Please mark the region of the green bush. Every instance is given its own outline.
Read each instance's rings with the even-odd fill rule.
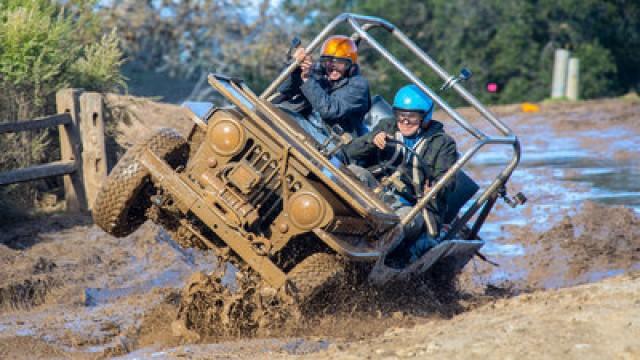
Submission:
[[[610,51],[597,43],[597,42],[581,44],[575,49],[572,55],[580,59],[580,96],[587,99],[598,97],[615,95],[617,70]]]
[[[84,56],[72,64],[71,74],[74,79],[74,86],[83,88],[89,90],[101,91],[103,92],[116,90],[118,88],[127,89],[126,78],[120,73],[120,66],[125,62],[122,59],[122,53],[119,47],[119,40],[114,29],[110,34],[103,35],[99,43],[87,46],[84,51]]]
[[[125,88],[124,78],[120,73],[122,54],[118,47],[118,40],[114,32],[103,37],[99,32],[99,22],[93,11],[96,2],[92,0],[75,0],[60,2],[45,0],[0,0],[0,90],[0,122],[27,120],[55,112],[55,94],[59,89],[67,87],[80,87],[90,90],[106,91]],[[36,163],[53,160],[59,157],[58,141],[53,141],[56,129],[0,135],[0,171],[32,165]],[[24,201],[33,198],[37,184],[31,183],[25,186],[16,186],[0,189],[0,197],[19,198]],[[49,181],[46,188],[52,185]]]

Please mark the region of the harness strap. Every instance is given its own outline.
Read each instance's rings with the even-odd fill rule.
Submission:
[[[422,195],[422,189],[420,186],[420,176],[419,172],[420,166],[419,160],[417,156],[414,156],[412,160],[412,180],[416,194],[418,197]],[[419,140],[415,146],[415,150],[416,154],[421,155],[427,143],[427,139],[428,138],[424,137]],[[425,180],[427,180],[426,177],[427,174],[423,174],[425,175]]]
[[[404,155],[404,148],[400,144],[396,144],[394,152],[391,159],[389,160],[389,164],[393,164],[398,158],[401,154]],[[403,137],[401,133],[400,132],[396,132],[395,137],[395,139],[401,142],[403,142]]]
[[[423,187],[420,186],[420,176],[419,172],[420,166],[418,157],[414,155],[412,163],[412,171],[413,179],[412,179],[417,197],[420,197],[424,195],[423,191]],[[429,211],[425,208],[422,209],[422,213],[427,229],[428,234],[435,239],[438,235],[437,230],[433,219]],[[415,153],[421,156],[428,143],[427,139],[428,138],[424,137],[419,140],[415,147]],[[428,181],[426,172],[424,178],[425,182]],[[428,169],[424,169],[425,171]]]

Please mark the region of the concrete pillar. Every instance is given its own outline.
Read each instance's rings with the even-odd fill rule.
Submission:
[[[555,52],[553,73],[551,98],[554,99],[561,98],[565,96],[567,73],[569,55],[569,51],[565,49],[557,49]]]
[[[579,58],[570,58],[568,63],[567,80],[567,84],[566,91],[565,95],[567,99],[574,101],[578,100],[579,96]]]

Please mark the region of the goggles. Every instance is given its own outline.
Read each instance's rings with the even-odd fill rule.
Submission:
[[[351,60],[349,59],[342,58],[338,58],[331,56],[322,56],[320,59],[321,63],[326,67],[332,65],[340,66],[345,68],[351,65]]]
[[[394,109],[394,113],[396,120],[399,124],[412,125],[417,125],[421,124],[423,120],[426,113],[422,111],[410,111],[404,110]]]

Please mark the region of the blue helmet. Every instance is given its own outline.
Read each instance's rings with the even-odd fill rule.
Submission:
[[[397,92],[394,99],[393,106],[394,109],[425,112],[424,120],[430,120],[433,112],[434,104],[432,99],[414,84],[410,84],[402,87]]]

